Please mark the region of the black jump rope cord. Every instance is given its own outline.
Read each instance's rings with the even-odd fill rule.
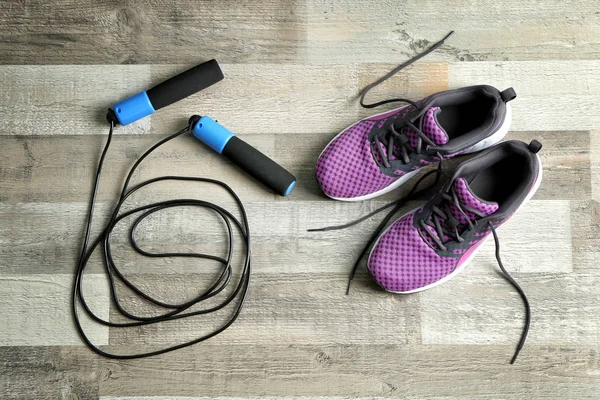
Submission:
[[[97,238],[88,247],[98,187],[105,158],[111,144],[115,123],[109,119],[110,127],[107,141],[100,158],[94,181],[81,252],[77,266],[73,288],[72,307],[76,327],[83,341],[95,352],[106,357],[116,359],[132,359],[153,356],[190,346],[208,339],[222,332],[234,323],[241,311],[247,294],[251,269],[250,235],[246,212],[240,199],[230,187],[221,181],[207,178],[180,176],[162,176],[144,181],[130,188],[129,185],[134,172],[141,162],[157,148],[191,130],[189,126],[161,140],[150,148],[134,163],[127,176],[118,201],[107,224]],[[222,267],[213,284],[199,295],[190,300],[180,304],[170,304],[156,299],[145,293],[123,275],[113,260],[110,243],[112,229],[123,219],[139,213],[129,230],[129,242],[136,252],[147,257],[189,257],[214,260],[220,263]],[[202,253],[151,253],[140,248],[135,239],[135,229],[145,218],[161,210],[186,206],[206,208],[216,213],[223,221],[227,228],[228,246],[226,258]],[[131,327],[147,325],[216,312],[230,304],[234,305],[232,313],[228,320],[219,327],[191,341],[144,353],[118,355],[102,350],[91,342],[81,326],[78,310],[79,305],[93,321],[109,327]],[[223,207],[206,201],[194,199],[177,199],[152,203],[125,211],[121,211],[122,206],[130,195],[142,188],[158,181],[181,181],[206,183],[220,186],[235,200],[241,215],[241,221]],[[103,261],[110,286],[111,299],[117,311],[129,321],[121,323],[110,322],[99,317],[90,310],[83,295],[82,285],[85,268],[91,256],[98,246],[103,250]],[[117,293],[116,284],[117,279],[143,300],[165,309],[164,313],[150,317],[136,316],[126,311],[122,306]],[[232,263],[235,230],[239,231],[243,239],[245,250],[245,257],[239,278],[234,278]],[[186,312],[191,307],[216,296],[232,284],[236,285],[231,294],[212,307]]]

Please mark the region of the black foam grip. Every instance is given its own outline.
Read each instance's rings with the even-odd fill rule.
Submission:
[[[241,168],[273,191],[283,196],[287,195],[290,187],[296,180],[294,176],[281,166],[271,159],[253,147],[235,136],[228,141],[222,153]]]
[[[216,60],[212,59],[186,71],[159,84],[147,91],[147,94],[155,110],[157,110],[191,95],[208,87],[218,82],[224,78],[223,74]]]

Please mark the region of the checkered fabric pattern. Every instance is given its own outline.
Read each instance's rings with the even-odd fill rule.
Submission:
[[[371,150],[371,144],[368,140],[369,132],[375,127],[381,128],[389,119],[393,120],[408,113],[412,106],[408,106],[358,122],[344,131],[332,141],[328,145],[319,158],[316,165],[316,173],[317,179],[324,193],[331,197],[338,198],[353,198],[368,195],[384,189],[390,185],[399,177],[407,173],[400,170],[393,171],[397,177],[393,177],[383,174],[374,159]],[[447,143],[448,139],[447,134],[438,126],[435,116],[440,107],[434,107],[426,111],[423,117],[423,132],[439,145]],[[409,138],[411,146],[416,147],[418,138],[417,134],[408,128],[405,132]],[[382,151],[386,154],[385,146],[382,146]],[[379,153],[375,152],[375,157],[379,157]]]
[[[454,183],[454,190],[460,203],[487,216],[488,216],[496,212],[499,206],[496,202],[488,202],[478,198],[472,193],[465,179],[461,178],[457,178]],[[452,204],[451,209],[453,215],[459,222],[463,224],[467,222],[461,212]],[[471,221],[479,217],[473,213],[463,209]]]
[[[413,225],[414,212],[406,215],[398,220],[380,237],[369,258],[368,265],[369,270],[374,280],[386,290],[394,292],[405,292],[429,285],[441,279],[451,273],[455,269],[458,259],[452,258],[440,257],[432,248],[425,244]]]
[[[435,116],[440,112],[440,107],[432,107],[427,110],[422,118],[423,119],[422,132],[438,145],[443,145],[449,141],[447,134],[439,125]],[[406,131],[406,135],[408,136],[411,147],[416,148],[419,136],[411,129],[409,127]]]
[[[384,289],[394,292],[407,292],[433,284],[453,272],[459,264],[462,259],[439,256],[431,246],[435,247],[432,239],[426,233],[423,240],[417,229],[412,225],[416,210],[400,218],[380,237],[369,258],[368,267],[373,277]],[[464,179],[458,178],[454,184],[454,189],[460,202],[465,205],[486,215],[491,215],[499,208],[497,203],[483,201],[475,197]],[[456,219],[465,219],[455,207],[452,211]],[[464,254],[466,250],[460,249],[452,253],[457,255]],[[426,228],[437,237],[436,230],[428,226]],[[479,218],[472,213],[467,212],[471,219]],[[476,244],[480,241],[476,240],[469,243],[471,246]],[[444,242],[450,239],[445,235]],[[475,235],[480,238],[485,235]]]
[[[340,198],[353,198],[376,192],[383,189],[394,182],[396,178],[388,176],[382,173],[372,156],[368,139],[368,134],[377,121],[365,120],[357,123],[331,142],[324,151],[317,162],[316,167],[317,179],[324,193],[331,197]]]

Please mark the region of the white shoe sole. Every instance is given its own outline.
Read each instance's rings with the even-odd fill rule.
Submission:
[[[472,146],[459,154],[468,154],[478,152],[494,145],[501,141],[508,132],[510,128],[512,120],[512,112],[510,104],[506,103],[506,116],[500,128],[494,134]],[[339,198],[327,195],[329,197],[335,200],[351,202],[367,200],[377,197],[392,191],[400,186],[411,178],[420,171],[421,168],[407,173],[393,182],[385,188],[373,193],[361,196],[350,198]],[[335,139],[347,130],[361,122],[384,114],[392,112],[393,111],[387,111],[364,118],[350,125],[335,136],[323,150],[318,157],[319,159],[323,153]]]
[[[408,291],[404,291],[400,292],[388,290],[384,288],[380,285],[382,289],[388,292],[398,294],[410,294],[426,290],[447,282],[463,270],[471,261],[478,252],[481,246],[491,235],[491,233],[482,238],[477,245],[478,247],[470,254],[468,258],[451,273],[443,278],[435,282],[420,288]],[[538,189],[542,181],[543,171],[542,165],[538,155],[536,153],[540,167],[535,183],[525,199],[517,211],[530,200]],[[367,269],[371,275],[371,273],[368,267],[371,257],[373,251],[377,245],[381,237],[392,227],[393,223],[379,236],[370,253],[367,264]],[[417,209],[413,209],[399,218],[401,218],[415,211]],[[375,282],[377,282],[373,276],[371,276]]]

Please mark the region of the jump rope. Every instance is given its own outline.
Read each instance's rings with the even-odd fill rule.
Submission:
[[[131,178],[142,161],[159,147],[184,134],[191,133],[209,147],[226,157],[273,191],[283,196],[288,195],[296,184],[296,178],[273,160],[242,140],[210,117],[194,115],[189,120],[188,126],[159,141],[143,153],[130,169],[122,186],[121,193],[108,221],[97,238],[90,242],[90,236],[98,188],[106,155],[111,143],[116,125],[127,125],[153,113],[157,110],[189,96],[222,80],[223,74],[216,60],[211,60],[184,72],[146,91],[140,93],[116,104],[108,111],[107,118],[109,125],[108,137],[100,158],[93,183],[93,187],[86,220],[82,247],[77,266],[73,288],[72,309],[76,327],[82,339],[90,349],[103,356],[116,359],[132,359],[153,356],[190,346],[215,336],[230,327],[240,315],[248,290],[251,270],[251,245],[249,224],[244,206],[237,194],[225,183],[215,179],[187,176],[160,176],[132,185]],[[129,230],[129,242],[134,251],[145,257],[160,258],[184,257],[217,261],[221,267],[210,287],[191,299],[182,303],[173,304],[156,298],[143,291],[123,274],[115,262],[111,248],[111,236],[114,229],[119,223],[129,217],[134,218]],[[227,244],[225,257],[210,254],[191,252],[149,252],[140,247],[135,238],[136,229],[143,220],[158,212],[175,207],[198,207],[212,211],[221,219],[226,227]],[[95,322],[111,328],[138,327],[202,315],[208,315],[224,309],[231,304],[231,314],[225,322],[208,333],[186,342],[147,352],[130,354],[115,354],[94,345],[80,324],[79,307]],[[226,209],[216,204],[199,199],[172,199],[123,210],[126,200],[135,192],[154,183],[165,181],[177,181],[210,184],[223,188],[234,201],[241,216],[239,219]],[[102,258],[110,288],[110,297],[116,310],[127,322],[112,322],[97,315],[88,306],[83,293],[84,272],[90,258],[99,247],[102,254]],[[147,302],[161,309],[162,313],[151,317],[132,314],[125,309],[117,291],[117,281],[129,288],[140,302]],[[241,234],[244,258],[237,279],[233,264],[235,231]],[[230,286],[233,291],[215,304],[196,310],[191,310],[192,306],[200,305],[225,291]]]

